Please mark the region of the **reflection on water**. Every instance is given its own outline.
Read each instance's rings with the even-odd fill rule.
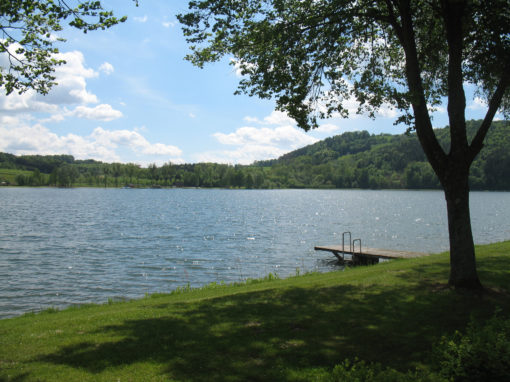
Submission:
[[[186,284],[196,286],[215,281],[231,282],[276,273],[282,277],[308,271],[327,271],[339,267],[329,254],[312,250],[315,245],[341,243],[342,232],[351,231],[354,238],[362,238],[364,246],[434,252],[448,249],[444,195],[438,191],[287,190],[190,190],[58,189],[2,188],[0,195],[0,318],[19,314],[28,311],[89,302],[104,302],[109,298],[137,298],[146,293],[165,292]],[[510,193],[473,193],[471,197],[473,228],[476,243],[484,243],[509,239]]]

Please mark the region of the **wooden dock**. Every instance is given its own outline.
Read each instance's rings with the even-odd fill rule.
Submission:
[[[318,251],[325,251],[333,253],[340,262],[351,262],[355,264],[374,264],[378,263],[380,259],[401,259],[421,257],[429,255],[428,253],[405,251],[373,248],[361,247],[361,253],[359,248],[352,250],[348,247],[343,248],[342,245],[332,245],[328,246],[315,246],[314,249]]]

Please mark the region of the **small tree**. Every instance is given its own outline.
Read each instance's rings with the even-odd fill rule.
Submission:
[[[487,132],[498,109],[508,110],[510,105],[510,0],[197,0],[189,2],[190,12],[178,16],[193,53],[186,58],[199,67],[228,55],[243,73],[238,91],[263,98],[276,98],[277,109],[285,111],[305,130],[318,126],[318,120],[338,115],[348,117],[349,113],[343,102],[353,96],[360,104],[358,112],[366,112],[373,118],[381,106],[388,105],[402,112],[396,122],[404,122],[415,129],[422,147],[441,183],[446,196],[450,241],[450,285],[457,287],[480,288],[476,267],[474,246],[470,220],[468,175],[471,164],[481,149]],[[465,82],[476,86],[480,97],[487,101],[487,113],[477,133],[470,142],[467,137],[465,116],[466,100],[464,90]],[[448,101],[451,142],[449,150],[442,150],[432,128],[430,109],[441,104],[445,97]]]
[[[104,187],[107,188],[108,182],[108,176],[112,173],[111,166],[108,164],[106,163],[102,165],[102,171],[103,175]]]
[[[118,187],[118,180],[120,176],[121,176],[123,172],[123,168],[121,164],[119,163],[112,163],[111,166],[112,174],[115,180],[115,187]]]

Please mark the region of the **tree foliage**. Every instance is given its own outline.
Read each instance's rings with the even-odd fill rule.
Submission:
[[[266,0],[238,1],[204,0],[189,2],[191,12],[178,16],[193,51],[187,58],[201,68],[207,62],[217,61],[225,55],[233,55],[245,76],[240,82],[239,91],[264,98],[275,97],[278,107],[287,112],[306,130],[317,125],[318,119],[337,115],[348,116],[349,112],[343,102],[354,97],[360,104],[359,110],[372,116],[385,103],[403,112],[398,121],[411,124],[415,118],[409,109],[418,96],[429,106],[438,105],[449,93],[449,52],[448,27],[444,14],[452,1],[346,0],[325,1],[307,0]],[[463,81],[479,87],[480,94],[490,98],[507,72],[510,59],[510,3],[506,0],[456,1],[465,5],[461,35],[462,44]],[[408,83],[412,64],[405,60],[417,59],[422,95]],[[503,106],[508,106],[509,97],[507,92]]]
[[[469,210],[469,179],[470,167],[482,148],[486,135],[498,110],[508,111],[510,104],[510,0],[249,0],[194,0],[189,2],[190,12],[178,16],[193,52],[187,58],[200,67],[207,62],[216,61],[226,55],[232,55],[245,76],[240,82],[239,91],[265,98],[274,98],[279,109],[287,112],[305,130],[316,127],[321,119],[336,115],[349,116],[344,102],[354,98],[359,104],[358,112],[365,112],[372,116],[383,106],[389,106],[401,112],[396,122],[403,122],[415,129],[424,152],[444,190],[447,207],[451,262],[449,285],[456,287],[481,289],[476,269],[475,252]],[[473,85],[488,104],[484,120],[472,140],[468,140],[465,116],[466,100],[464,88],[466,84]],[[450,135],[448,151],[443,148],[433,130],[430,109],[441,104],[447,98]],[[362,169],[363,183],[368,179]]]
[[[126,20],[126,16],[119,18],[115,17],[112,11],[105,10],[100,1],[85,1],[43,0],[2,0],[0,4],[0,87],[7,95],[15,91],[22,93],[31,88],[40,93],[46,94],[55,83],[54,68],[66,62],[54,56],[58,53],[57,43],[65,40],[58,34],[63,30],[63,21],[68,21],[68,25],[81,30],[85,33],[96,30],[109,28]]]

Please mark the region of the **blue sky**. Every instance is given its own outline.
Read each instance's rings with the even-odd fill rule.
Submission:
[[[319,129],[306,133],[298,128],[285,114],[275,111],[273,101],[233,95],[240,78],[229,56],[220,62],[198,69],[184,59],[188,49],[175,15],[187,10],[187,0],[141,0],[138,8],[129,0],[103,0],[104,7],[114,9],[118,16],[127,15],[128,21],[111,29],[84,34],[68,28],[58,35],[68,40],[59,46],[61,56],[67,61],[67,65],[58,68],[56,73],[58,84],[47,97],[30,92],[20,95],[0,96],[0,151],[16,154],[72,154],[78,159],[94,159],[109,162],[133,162],[145,166],[149,164],[211,162],[249,164],[256,160],[276,158],[285,153],[334,135],[353,130],[367,130],[371,133],[402,133],[406,128],[394,126],[395,112],[384,108],[374,121],[352,113],[349,119],[334,118],[323,122]],[[467,118],[483,118],[485,107],[479,100],[468,97]],[[443,106],[434,116],[434,125],[441,128],[447,124],[447,117]],[[354,110],[354,103],[348,102]]]

